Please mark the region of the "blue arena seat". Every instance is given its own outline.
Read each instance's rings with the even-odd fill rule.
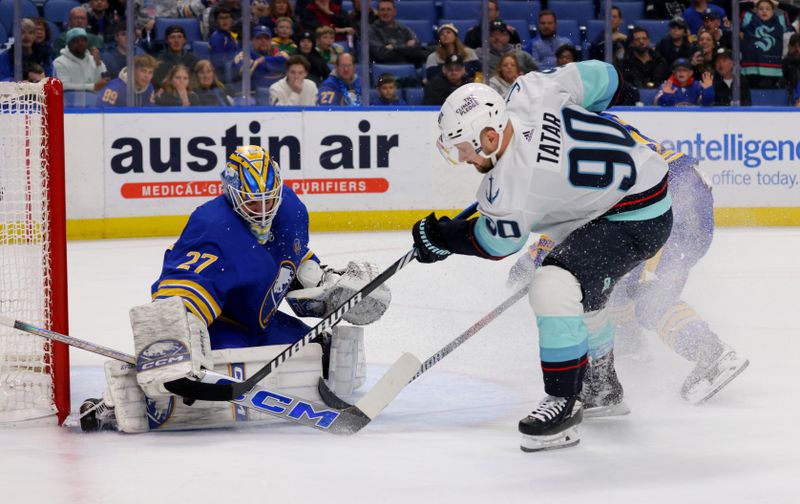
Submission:
[[[407,1],[400,1],[395,3],[397,14],[397,18],[402,19],[409,19],[429,21],[432,26],[438,17],[436,6],[433,0],[409,0]]]
[[[156,39],[163,41],[166,28],[173,25],[181,26],[184,30],[186,34],[187,42],[190,44],[197,40],[202,40],[202,35],[200,29],[199,23],[197,18],[156,18],[155,23],[155,27]]]
[[[627,24],[634,20],[642,19],[644,16],[644,2],[640,0],[634,1],[614,1],[612,5],[619,7],[622,15],[623,24]],[[601,5],[601,9],[598,13],[599,18],[604,18],[604,11]]]
[[[383,64],[375,63],[372,67],[372,75],[371,84],[374,88],[377,84],[378,79],[381,74],[388,73],[394,75],[398,80],[405,79],[415,79],[418,77],[416,69],[413,64]]]
[[[523,19],[509,19],[503,18],[506,24],[511,26],[517,31],[520,38],[523,45],[531,38],[530,29],[530,24],[527,20]]]
[[[667,35],[669,30],[668,20],[652,20],[640,19],[633,22],[633,25],[646,29],[652,45],[656,45],[659,41]]]
[[[573,19],[559,19],[557,22],[557,35],[569,38],[577,49],[581,47],[581,34],[578,21]]]
[[[481,0],[447,0],[443,4],[442,18],[461,19],[470,19],[477,20],[481,14]]]
[[[255,91],[256,95],[255,99],[257,105],[269,105],[269,87],[258,87]]]
[[[48,0],[43,9],[44,18],[49,21],[54,23],[60,27],[65,26],[68,20],[70,10],[80,5],[80,4],[73,0]]]
[[[751,89],[752,106],[789,106],[789,99],[787,91],[784,89]]]
[[[437,41],[434,29],[435,21],[422,20],[397,19],[397,22],[406,26],[414,32],[421,43],[425,45],[435,43]]]
[[[660,88],[639,88],[640,100],[644,106],[655,106],[655,98]]]
[[[380,95],[379,96],[379,91],[376,89],[370,89],[369,92],[369,99],[370,105],[374,105],[378,102]]]
[[[584,25],[591,19],[595,19],[595,11],[593,2],[590,0],[550,0],[548,3],[548,9],[556,13],[558,23],[560,24],[562,18],[576,20],[580,25]]]
[[[8,41],[8,36],[5,29],[1,23],[0,26],[0,45],[4,44]]]
[[[13,33],[14,9],[14,0],[0,0],[0,24],[2,24],[9,36]],[[29,0],[21,0],[21,17],[24,18],[39,17],[39,12],[35,4]]]
[[[541,3],[538,1],[506,1],[500,1],[499,6],[500,16],[503,20],[516,19],[523,19],[527,21],[529,25],[537,23],[539,14],[541,10]]]
[[[191,45],[193,54],[199,59],[210,59],[210,52],[208,42],[201,40],[194,40]]]
[[[424,89],[420,87],[408,87],[403,90],[405,100],[408,105],[421,105],[423,100],[424,93]]]

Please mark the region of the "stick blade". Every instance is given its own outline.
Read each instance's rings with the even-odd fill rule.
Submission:
[[[410,353],[404,353],[370,390],[367,394],[358,401],[355,406],[372,420],[398,395],[420,368],[421,362],[417,357]]]

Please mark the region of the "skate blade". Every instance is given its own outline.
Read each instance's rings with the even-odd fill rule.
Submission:
[[[546,436],[539,436],[523,435],[520,446],[522,451],[527,453],[565,448],[577,445],[580,441],[576,425],[557,434]]]
[[[694,392],[689,392],[682,396],[688,403],[695,405],[699,405],[704,403],[710,399],[726,386],[747,368],[750,360],[746,359],[737,367],[733,367],[720,374],[715,382],[710,384],[708,388],[700,388]]]
[[[606,406],[601,406],[589,408],[585,408],[583,412],[585,418],[599,418],[621,416],[630,414],[631,410],[625,401],[623,401],[617,404]]]

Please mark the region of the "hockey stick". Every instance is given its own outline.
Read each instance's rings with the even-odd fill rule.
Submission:
[[[473,336],[475,334],[490,323],[528,293],[531,284],[527,284],[504,301],[461,334],[422,363],[416,372],[407,383],[410,383],[416,379]],[[345,409],[351,405],[341,399],[332,392],[325,381],[320,379],[318,383],[318,390],[323,401],[328,405],[335,408]]]
[[[417,249],[413,248],[335,309],[323,317],[321,321],[299,340],[282,352],[247,379],[241,382],[234,382],[223,384],[211,384],[195,381],[185,378],[166,383],[164,388],[173,393],[191,399],[211,401],[230,401],[244,394],[272,372],[295,353],[322,334],[330,331],[341,320],[342,316],[401,269],[411,262],[416,257]],[[473,214],[477,208],[477,201],[458,214],[454,219],[463,219]]]
[[[283,392],[274,391],[257,385],[229,402],[312,428],[337,434],[353,434],[361,430],[385,408],[403,388],[421,363],[413,354],[405,353],[395,363],[358,403],[341,408],[335,408],[320,403],[299,398]],[[0,316],[0,324],[34,335],[64,343],[68,345],[124,362],[132,366],[137,366],[134,356],[83,340],[37,327],[5,316]],[[203,383],[211,385],[234,382],[232,377],[211,371],[204,370],[199,380]]]

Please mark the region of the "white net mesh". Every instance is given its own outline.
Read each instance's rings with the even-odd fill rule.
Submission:
[[[49,299],[51,292],[48,256],[50,252],[47,217],[48,184],[47,123],[44,87],[40,84],[18,83],[0,83],[0,209],[0,314],[41,327],[49,327]],[[51,373],[50,344],[44,339],[4,327],[0,327],[0,423],[34,419],[53,415],[55,411]]]

